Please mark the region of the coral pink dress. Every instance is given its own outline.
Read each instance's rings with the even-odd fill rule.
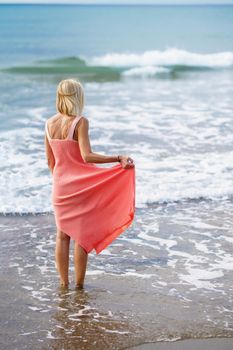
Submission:
[[[76,116],[73,121],[66,139],[54,139],[50,138],[46,120],[45,127],[47,137],[55,159],[55,164],[53,172],[52,201],[57,228],[64,232],[79,243],[87,253],[91,252],[94,248],[97,255],[125,230],[129,227],[133,220],[135,211],[135,167],[129,169],[125,169],[119,164],[107,168],[99,167],[93,163],[86,163],[83,159],[81,155],[78,141],[74,140],[73,136],[76,125],[82,116]]]

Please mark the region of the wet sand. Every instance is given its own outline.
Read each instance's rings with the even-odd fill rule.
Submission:
[[[194,288],[194,284],[182,283],[178,278],[183,269],[185,260],[166,257],[167,252],[173,253],[170,236],[166,238],[167,233],[177,238],[182,226],[172,222],[172,218],[181,215],[181,208],[174,210],[169,207],[163,213],[155,209],[137,210],[134,225],[120,238],[115,241],[103,254],[97,255],[93,252],[89,257],[85,287],[83,291],[75,290],[73,258],[73,241],[71,241],[70,258],[70,286],[66,289],[60,288],[54,257],[56,231],[53,214],[13,216],[0,216],[0,270],[1,275],[0,294],[0,316],[1,330],[0,349],[64,349],[68,350],[81,349],[148,349],[181,350],[184,344],[184,349],[203,349],[203,343],[206,348],[226,350],[233,348],[232,339],[220,339],[196,340],[196,338],[218,338],[233,337],[232,306],[231,308],[232,281],[230,272],[216,281],[218,289]],[[222,243],[221,252],[230,253],[231,246],[223,241],[223,235],[217,235],[216,222],[211,222],[215,230],[211,236],[216,238],[219,246],[220,238]],[[188,263],[192,255],[191,246],[175,246],[177,254],[185,250]],[[154,227],[160,219],[160,230],[153,236],[153,230],[146,236],[145,231],[147,227]],[[215,215],[227,215],[218,209],[211,211],[211,220]],[[148,241],[149,234],[152,239],[161,240],[162,244],[158,247],[158,242]],[[205,233],[213,227],[205,225]],[[185,212],[183,213],[182,224],[184,229]],[[202,228],[198,225],[197,231],[201,233]],[[197,265],[197,259],[194,253],[195,262]],[[228,237],[225,229],[224,237]]]
[[[163,343],[157,343],[143,344],[128,349],[130,350],[232,350],[233,348],[233,338],[223,338],[219,339],[213,338],[215,339],[199,339],[185,340],[173,342],[167,343],[169,342]]]

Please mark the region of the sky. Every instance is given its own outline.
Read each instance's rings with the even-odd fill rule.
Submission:
[[[233,4],[233,0],[143,0],[89,0],[36,0],[0,0],[0,4],[3,3],[37,3],[64,3],[81,4],[79,3],[86,4],[91,4],[89,3],[96,4],[150,4],[224,4]]]

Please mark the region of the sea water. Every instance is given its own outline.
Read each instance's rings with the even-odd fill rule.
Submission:
[[[135,332],[131,328],[132,323],[140,329],[147,319],[147,330],[142,330],[142,339],[153,340],[205,336],[232,336],[232,243],[233,150],[232,145],[233,121],[233,6],[128,6],[0,5],[0,97],[1,179],[0,183],[2,226],[1,250],[10,255],[9,274],[15,272],[21,282],[21,287],[30,299],[30,313],[45,313],[53,308],[55,276],[53,249],[55,228],[51,221],[51,177],[46,163],[44,145],[44,122],[55,113],[55,92],[57,83],[63,78],[78,77],[84,85],[86,102],[84,114],[89,119],[91,144],[93,151],[104,154],[126,154],[134,158],[136,169],[136,217],[133,225],[96,259],[91,255],[87,276],[99,289],[103,284],[105,289],[89,295],[94,300],[106,300],[106,317],[116,313],[113,304],[123,295],[119,309],[124,313],[115,332]],[[87,303],[82,312],[71,312],[75,304],[71,300],[68,315],[71,323],[66,332],[77,331],[77,321],[85,313],[91,321],[99,317],[93,310],[94,306]],[[18,215],[23,215],[29,226],[21,225],[17,232]],[[33,282],[35,250],[38,268]],[[47,327],[44,331],[49,339],[55,331]],[[120,323],[124,318],[130,322],[122,328]],[[11,241],[7,238],[12,229],[14,233]],[[31,247],[30,253],[24,248],[27,244]],[[129,309],[130,299],[135,306]],[[43,223],[47,214],[50,221]],[[46,278],[53,279],[51,286]],[[31,214],[37,216],[33,223]],[[126,286],[122,292],[118,286]],[[60,327],[58,318],[55,327]]]
[[[233,6],[84,6],[2,5],[0,13],[1,81],[0,87],[1,145],[1,182],[0,186],[2,202],[1,212],[15,212],[19,213],[51,211],[50,196],[51,180],[46,166],[43,143],[44,121],[55,113],[55,84],[62,78],[77,76],[83,82],[86,95],[85,115],[90,119],[90,132],[93,149],[97,152],[114,154],[119,153],[129,154],[134,158],[137,169],[137,208],[152,204],[199,198],[223,199],[232,197],[232,154],[233,38]]]

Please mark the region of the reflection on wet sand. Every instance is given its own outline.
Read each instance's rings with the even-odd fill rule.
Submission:
[[[232,312],[232,218],[233,202],[217,202],[195,202],[170,204],[138,211],[135,220],[135,225],[117,240],[100,255],[90,254],[86,281],[83,289],[75,289],[73,262],[70,267],[70,288],[58,288],[59,278],[54,261],[55,233],[54,219],[52,215],[1,217],[1,244],[0,265],[5,274],[1,278],[1,328],[4,335],[2,341],[4,350],[11,343],[11,348],[48,349],[122,349],[142,343],[194,338],[219,337],[229,337],[233,335]]]
[[[70,349],[86,349],[92,346],[101,349],[114,349],[113,344],[124,347],[124,344],[129,344],[129,339],[133,334],[130,326],[127,320],[118,320],[114,318],[111,311],[106,312],[98,310],[94,305],[92,298],[88,291],[84,289],[69,290],[68,288],[60,287],[58,289],[56,301],[57,305],[54,305],[56,311],[51,316],[52,327],[48,331],[48,338],[50,338],[50,344],[55,349],[61,348]]]

